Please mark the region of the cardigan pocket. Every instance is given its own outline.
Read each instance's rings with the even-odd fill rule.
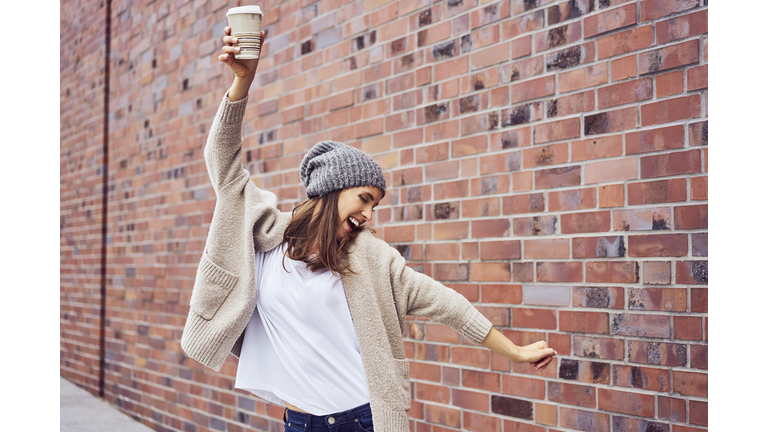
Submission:
[[[406,409],[410,408],[411,398],[411,388],[409,368],[409,359],[395,359],[396,364],[399,374],[398,378],[399,378],[401,386],[405,394],[406,400]]]
[[[208,256],[207,252],[204,251],[198,270],[190,303],[191,309],[205,319],[208,320],[212,319],[237,282],[238,276],[229,272],[215,264]]]

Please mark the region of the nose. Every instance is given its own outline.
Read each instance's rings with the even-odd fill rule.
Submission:
[[[362,213],[363,217],[368,221],[371,219],[372,215],[372,209],[364,209]]]

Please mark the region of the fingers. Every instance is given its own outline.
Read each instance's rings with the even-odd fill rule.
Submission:
[[[537,371],[541,371],[545,369],[552,361],[554,357],[548,356],[547,356],[538,361],[533,364],[536,367]]]

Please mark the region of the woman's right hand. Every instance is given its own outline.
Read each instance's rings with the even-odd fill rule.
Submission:
[[[230,36],[231,32],[231,28],[228,26],[224,29],[225,35],[223,41],[225,45],[222,49],[224,53],[218,57],[219,60],[227,65],[236,77],[243,78],[253,78],[255,75],[259,60],[260,59],[235,59],[235,53],[240,49],[232,44],[236,43],[236,38]],[[261,38],[261,47],[264,47],[265,32],[261,31],[260,40]]]

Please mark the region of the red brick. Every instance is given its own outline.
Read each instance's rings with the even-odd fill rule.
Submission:
[[[621,207],[624,206],[624,184],[616,184],[614,185],[599,186],[599,208]]]
[[[610,57],[641,49],[646,48],[652,45],[653,32],[651,24],[643,27],[638,27],[625,31],[609,35],[601,38],[597,40],[597,51],[599,60]]]
[[[534,172],[536,189],[541,189],[554,188],[568,186],[576,186],[581,184],[581,167],[577,165],[567,167],[547,169],[538,170]]]
[[[468,280],[468,269],[466,264],[434,264],[434,270],[433,277],[437,280],[445,281],[458,280],[464,281]]]
[[[699,117],[701,114],[701,99],[699,94],[695,94],[673,99],[669,99],[658,102],[645,104],[640,107],[642,120],[642,126],[647,126],[677,121],[686,119]]]
[[[588,312],[570,311],[560,310],[559,314],[560,330],[566,332],[587,333],[609,334],[609,329],[608,314],[601,312]]]
[[[502,281],[507,282],[511,280],[511,272],[509,263],[483,262],[471,262],[470,267],[471,280],[476,281]]]
[[[697,173],[702,171],[701,166],[701,153],[698,149],[650,156],[641,157],[641,179],[649,178],[678,175]]]
[[[511,95],[510,104],[514,104],[528,100],[535,99],[556,94],[555,93],[555,75],[550,75],[548,76],[527,81],[517,84],[510,85]]]
[[[512,173],[513,189],[514,192],[520,192],[529,191],[533,189],[533,176],[531,171],[524,171],[520,172],[516,172]]]
[[[481,299],[483,303],[522,304],[522,286],[514,284],[483,284],[481,287]]]
[[[676,17],[667,20],[656,22],[656,29],[657,44],[663,44],[675,40],[706,33],[708,32],[708,9]]]
[[[545,392],[546,381],[539,379],[527,377],[502,374],[502,393],[511,395],[544,400]]]
[[[588,115],[584,117],[584,134],[587,136],[621,131],[636,128],[638,122],[637,109],[635,106],[596,114]]]
[[[424,404],[425,412],[425,420],[432,423],[442,424],[448,426],[458,428],[461,426],[461,411],[459,410],[437,405]]]
[[[565,71],[560,73],[558,79],[558,89],[562,93],[603,84],[608,82],[608,67],[607,63],[602,63],[570,71]]]
[[[629,236],[628,243],[628,251],[630,257],[655,257],[678,256],[687,256],[688,252],[688,236],[685,234],[656,234],[652,235]]]
[[[565,383],[555,382],[547,382],[547,388],[548,400],[556,403],[572,405],[583,407],[595,408],[597,405],[597,393],[595,387]]]
[[[666,366],[679,367],[685,367],[687,362],[686,346],[682,344],[678,344],[628,340],[629,362]]]
[[[683,125],[674,125],[660,128],[627,133],[626,138],[627,154],[634,154],[682,148],[684,145],[684,132]]]
[[[616,314],[612,316],[612,335],[633,336],[664,338],[671,338],[670,321],[670,317],[665,315]]]
[[[547,117],[550,118],[561,116],[566,116],[579,113],[593,111],[595,108],[595,102],[594,91],[589,90],[584,92],[563,96],[556,99],[548,100],[546,105]]]
[[[462,222],[457,222],[435,223],[433,226],[433,232],[434,240],[459,239],[469,237],[469,223],[463,220]]]
[[[449,387],[418,382],[419,383],[415,383],[415,392],[418,399],[436,402],[446,404],[450,402],[451,393]]]
[[[535,194],[517,195],[509,195],[502,197],[502,212],[506,215],[510,214],[531,213],[544,212],[544,193],[533,193]]]
[[[689,405],[689,419],[691,424],[706,426],[708,425],[708,404],[706,401],[702,401],[690,400]],[[691,428],[687,431],[679,430],[676,426],[675,432],[695,432],[700,430]]]
[[[679,12],[687,10],[698,6],[699,2],[698,0],[642,0],[640,3],[640,11],[641,21],[649,21]]]
[[[532,217],[513,218],[513,231],[515,236],[527,236],[550,235],[555,233],[557,218],[554,216],[536,216]]]
[[[598,211],[594,212],[570,213],[561,215],[561,233],[566,234],[600,232],[606,232],[610,230],[610,211]]]
[[[619,59],[611,60],[611,81],[616,82],[628,78],[637,76],[637,55],[630,55]]]
[[[681,371],[673,370],[673,391],[680,393],[682,395],[702,397],[708,397],[708,374],[702,373]]]
[[[597,412],[572,409],[561,406],[559,407],[560,423],[562,427],[584,431],[606,431],[610,430],[610,419],[608,414]]]
[[[462,365],[480,368],[488,368],[489,364],[489,352],[487,349],[483,348],[459,347],[455,346],[451,348],[451,363],[459,365]]]
[[[616,364],[613,367],[614,385],[622,387],[635,388],[665,393],[670,391],[670,374],[669,370]]]
[[[489,412],[489,398],[487,393],[477,392],[458,389],[453,388],[451,391],[453,405],[463,408],[484,412]]]
[[[493,46],[470,54],[470,66],[471,70],[481,69],[491,65],[511,60],[510,43],[504,43],[499,45]]]
[[[549,211],[578,210],[595,208],[597,203],[596,192],[596,188],[584,188],[584,189],[550,192],[548,200],[549,202]]]
[[[584,38],[588,38],[606,32],[631,25],[636,24],[637,20],[636,8],[636,4],[632,3],[621,7],[616,8],[594,15],[590,15],[584,19]]]
[[[674,207],[674,217],[675,221],[674,226],[675,229],[703,229],[708,228],[708,204],[700,204],[702,205],[678,206]]]
[[[609,258],[624,257],[626,253],[625,245],[623,236],[605,236],[601,237],[577,237],[572,239],[573,253],[573,258]]]
[[[488,176],[477,178],[472,178],[470,187],[472,196],[488,195],[495,194],[505,194],[509,193],[510,187],[510,179],[509,175],[501,174],[503,175]],[[506,194],[502,199],[506,198]]]
[[[511,227],[508,219],[494,219],[490,220],[472,221],[471,225],[472,229],[472,238],[495,237],[507,237],[511,234],[510,229]]]
[[[701,122],[691,123],[690,122],[688,126],[689,130],[689,146],[704,146],[708,145],[708,121],[703,121]]]
[[[705,64],[701,66],[688,69],[687,74],[687,87],[688,91],[703,89],[708,87],[708,65]]]
[[[678,67],[699,62],[699,45],[698,40],[691,40],[682,43],[661,48],[654,50],[641,53],[639,57],[640,65],[640,75]]]
[[[638,283],[639,279],[637,262],[632,261],[626,262],[586,262],[586,282],[603,283]]]
[[[621,135],[612,135],[583,140],[572,141],[571,144],[572,161],[579,161],[602,158],[621,156],[623,152],[622,139]]]
[[[468,180],[458,180],[453,182],[438,183],[434,185],[434,200],[443,200],[455,198],[462,198],[468,196]],[[420,170],[420,167],[416,168]]]
[[[684,85],[683,72],[680,70],[676,70],[671,72],[655,76],[656,84],[656,95],[658,99],[670,95],[682,93],[684,90]]]
[[[699,312],[708,313],[708,289],[704,288],[691,288],[691,312]]]
[[[702,318],[693,316],[674,316],[673,320],[674,332],[674,340],[684,340],[699,341],[703,340],[703,335]]]
[[[456,243],[450,242],[452,243],[443,243],[427,244],[425,251],[427,261],[454,261],[459,259],[459,245]]]
[[[598,408],[602,410],[644,417],[654,417],[654,395],[620,391],[603,388],[598,388],[598,395],[599,403]]]
[[[412,378],[419,380],[426,380],[436,382],[440,382],[441,378],[441,373],[440,366],[432,364],[420,362],[410,361],[410,374]]]
[[[535,49],[537,52],[546,51],[547,49],[569,44],[579,41],[581,38],[581,21],[576,21],[576,22],[558,27],[552,28],[548,30],[540,32],[535,35]]]
[[[579,137],[581,133],[581,127],[579,118],[572,118],[553,122],[535,125],[533,136],[535,144],[545,143],[545,142],[565,140],[571,138]]]
[[[533,263],[513,263],[513,281],[520,282],[533,282]]]
[[[587,163],[584,166],[584,184],[602,183],[637,179],[637,158],[625,158]]]
[[[525,148],[522,152],[522,164],[525,169],[539,166],[543,166],[555,164],[561,164],[568,161],[568,143],[560,143],[544,146],[538,146],[531,148]]]
[[[605,87],[598,88],[598,108],[603,109],[625,104],[637,102],[653,98],[653,83],[651,78],[643,78],[638,80],[628,81]]]
[[[583,281],[582,264],[581,262],[539,262],[536,266],[536,282],[579,282]]]
[[[686,201],[686,182],[684,178],[634,183],[628,185],[629,200],[629,205],[634,205],[673,202]]]
[[[482,390],[489,392],[499,392],[501,387],[501,377],[499,373],[478,371],[463,369],[461,371],[462,386]]]
[[[570,245],[568,239],[544,239],[540,240],[524,240],[525,259],[566,259],[570,258]]]
[[[553,330],[557,328],[557,324],[556,311],[549,309],[537,309],[512,307],[512,323],[513,327],[528,328],[548,329]]]
[[[611,360],[624,360],[624,341],[611,338],[605,338],[577,335],[573,335],[574,355],[589,358]]]
[[[628,288],[629,309],[636,310],[675,312],[682,312],[686,311],[687,305],[686,289],[676,288]],[[649,263],[645,261],[644,265]]]
[[[642,280],[643,284],[671,284],[671,263],[667,261],[647,261],[643,263],[643,275]]]
[[[481,242],[481,249],[480,258],[483,260],[520,259],[521,255],[520,248],[520,240],[510,240],[508,241],[495,241]]]
[[[690,347],[691,353],[691,367],[695,368],[704,369],[708,369],[708,345],[693,345],[693,343]]]
[[[660,419],[678,422],[686,422],[686,401],[682,399],[662,396],[658,396],[658,418]]]

